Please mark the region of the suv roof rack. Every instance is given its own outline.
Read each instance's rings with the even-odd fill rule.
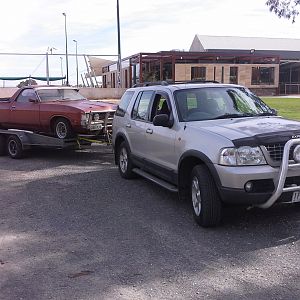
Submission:
[[[218,81],[212,80],[190,80],[188,81],[167,81],[149,82],[138,83],[134,85],[133,84],[133,88],[139,87],[154,86],[159,85],[166,86],[170,84],[191,84],[208,83],[219,83]]]
[[[192,84],[207,83],[219,83],[218,81],[214,80],[190,80],[186,81],[175,81],[174,84]]]
[[[148,82],[138,83],[133,85],[133,88],[138,87],[153,86],[157,85],[161,85],[165,86],[170,84],[171,83],[172,85],[172,82],[164,81],[159,81],[157,82]]]

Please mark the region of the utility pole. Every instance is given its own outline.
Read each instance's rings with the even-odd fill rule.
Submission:
[[[68,49],[67,32],[67,22],[66,13],[62,13],[63,17],[64,15],[65,21],[65,44],[66,60],[66,85],[69,86],[69,80],[68,63]]]
[[[46,71],[47,85],[49,85],[49,65],[48,54],[48,50],[47,48],[46,57]]]
[[[76,73],[77,85],[76,84],[77,88],[79,84],[78,74],[79,76],[78,71],[78,44],[77,40],[73,39],[73,41],[74,41],[76,45],[76,50],[75,48],[76,52],[76,56],[75,54],[76,58]]]
[[[63,57],[60,57],[60,61],[61,73],[61,77],[63,77],[63,64],[62,60],[63,62]],[[63,87],[63,78],[61,82],[61,83]]]
[[[121,72],[121,49],[120,32],[120,27],[119,10],[119,0],[117,0],[117,22],[118,40],[118,54],[117,71],[117,86],[118,88],[122,87]]]

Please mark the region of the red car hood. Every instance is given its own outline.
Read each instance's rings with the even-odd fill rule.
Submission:
[[[65,101],[55,101],[41,102],[49,105],[50,104],[64,106],[76,108],[81,110],[85,112],[96,111],[114,111],[117,109],[117,105],[111,103],[98,101],[82,100],[72,100],[68,101],[64,100]]]

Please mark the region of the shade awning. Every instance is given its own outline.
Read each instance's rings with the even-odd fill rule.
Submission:
[[[0,76],[0,80],[9,80],[7,81],[16,80],[33,79],[43,81],[54,81],[66,79],[66,76],[60,77],[47,77],[29,76],[18,76],[6,77]]]
[[[109,65],[113,63],[114,61],[109,60],[96,57],[90,56],[88,56],[89,63],[92,70],[94,71],[96,77],[97,76],[101,76],[103,74],[102,72],[102,68]]]

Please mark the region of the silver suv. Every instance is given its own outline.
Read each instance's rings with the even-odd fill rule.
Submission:
[[[127,179],[132,178],[137,174],[179,194],[180,198],[191,200],[194,217],[198,224],[206,227],[218,225],[221,219],[222,204],[226,203],[267,208],[278,202],[300,202],[300,122],[284,119],[276,115],[276,111],[270,108],[247,88],[237,85],[210,83],[171,84],[163,83],[161,85],[143,86],[128,89],[122,97],[113,121],[113,144],[115,152],[115,160],[122,177]]]

